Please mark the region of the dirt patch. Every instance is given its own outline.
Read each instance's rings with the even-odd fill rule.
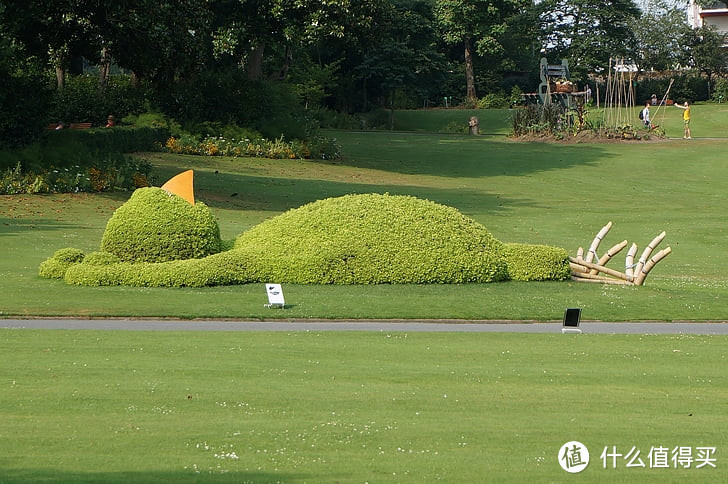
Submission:
[[[646,137],[643,135],[623,137],[611,136],[601,133],[585,130],[572,135],[557,136],[553,135],[536,133],[519,136],[509,136],[508,139],[517,142],[536,142],[566,144],[593,143],[657,143],[669,141],[668,138],[655,135],[650,135]]]

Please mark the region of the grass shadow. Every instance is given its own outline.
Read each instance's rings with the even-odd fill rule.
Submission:
[[[82,229],[88,228],[81,225],[62,222],[52,219],[48,219],[42,218],[38,219],[28,218],[15,219],[5,218],[0,218],[0,235],[16,235],[25,232],[40,229],[52,231],[57,230]]]
[[[334,134],[343,145],[344,157],[339,160],[320,160],[316,162],[327,165],[345,165],[360,168],[370,168],[405,174],[471,178],[504,175],[517,176],[596,163],[614,155],[602,146],[591,144],[526,143],[511,141],[501,137],[472,136],[432,134],[370,132],[342,132]]]
[[[260,471],[256,472],[215,472],[215,469],[196,469],[191,465],[187,472],[88,472],[84,471],[74,472],[66,472],[50,469],[30,469],[3,471],[2,482],[6,484],[15,483],[42,482],[95,483],[160,483],[164,482],[185,483],[196,483],[209,480],[219,483],[236,483],[293,482],[304,482],[312,476],[285,474],[273,474]]]
[[[351,194],[384,193],[413,196],[456,207],[462,210],[473,208],[495,214],[506,211],[510,207],[530,205],[534,202],[526,198],[508,198],[496,193],[489,193],[485,190],[462,188],[445,189],[430,186],[398,184],[354,183],[331,180],[314,180],[302,178],[259,176],[221,172],[215,172],[203,169],[195,172],[195,190],[197,198],[212,208],[231,210],[253,210],[280,213],[317,200]],[[174,173],[182,170],[181,166],[165,165],[164,172]]]

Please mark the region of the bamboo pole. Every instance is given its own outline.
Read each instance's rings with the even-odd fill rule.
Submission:
[[[660,111],[663,106],[666,106],[666,101],[672,86],[674,82],[674,79],[671,79],[668,87],[660,103],[659,104],[654,116],[653,115],[653,119],[657,119],[657,117]],[[661,124],[664,124],[664,116],[667,109],[665,108],[662,119]]]
[[[592,262],[596,256],[598,260],[596,250],[600,244],[601,240],[604,238],[611,228],[612,223],[611,221],[602,228],[594,239],[585,258],[586,262]]]
[[[588,273],[589,269],[586,267],[578,263],[570,262],[569,262],[572,273]]]
[[[625,274],[630,277],[634,277],[634,257],[638,249],[637,244],[633,243],[628,252],[626,257],[625,264]]]
[[[631,282],[620,279],[613,278],[599,275],[585,274],[572,274],[571,279],[578,282],[591,282],[611,284],[628,285],[634,285]]]
[[[599,259],[598,264],[602,266],[605,266],[613,256],[617,254],[627,245],[628,241],[626,239],[620,243],[613,246]],[[596,270],[592,270],[591,273],[596,274]]]
[[[669,247],[660,251],[646,263],[643,269],[639,273],[635,282],[638,285],[643,285],[644,281],[651,270],[655,265],[665,257],[671,253],[671,248]]]
[[[628,278],[626,274],[619,272],[610,268],[582,260],[578,260],[572,257],[569,257],[569,261],[577,264],[582,265],[590,269],[596,269],[600,272],[603,272],[610,275],[627,281],[632,283],[632,278]]]
[[[663,231],[650,242],[643,252],[635,268],[635,274],[639,274],[653,251],[665,237],[666,233]]]
[[[609,62],[607,78],[605,90],[604,104],[605,108],[604,113],[605,126],[611,127],[612,117],[611,109],[612,87],[612,59],[610,56]]]

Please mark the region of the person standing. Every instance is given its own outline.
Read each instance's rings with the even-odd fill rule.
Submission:
[[[675,104],[675,106],[679,108],[685,110],[683,111],[684,131],[684,139],[691,139],[691,133],[690,126],[691,114],[689,102],[685,100],[684,105]]]
[[[643,109],[640,117],[641,117],[644,126],[649,129],[651,127],[650,116],[650,103],[651,102],[647,101],[644,108]]]

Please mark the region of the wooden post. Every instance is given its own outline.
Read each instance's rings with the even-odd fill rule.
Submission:
[[[471,116],[468,124],[469,126],[469,134],[472,135],[479,135],[479,119],[475,116]]]

